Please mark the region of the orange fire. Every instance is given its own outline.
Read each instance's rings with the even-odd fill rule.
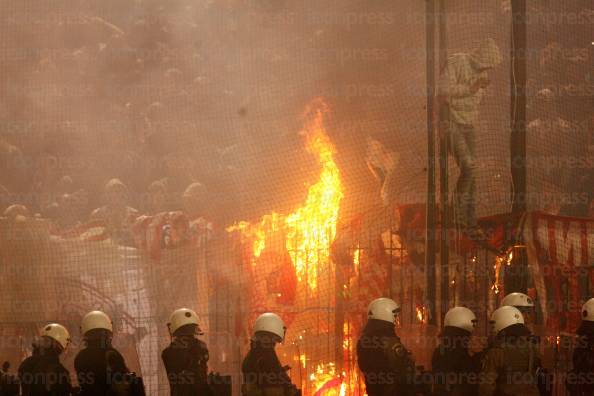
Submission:
[[[417,306],[416,309],[416,316],[420,323],[426,324],[428,321],[428,311],[426,307],[424,306]]]
[[[492,286],[491,285],[491,289],[495,294],[499,294],[501,288],[500,275],[501,268],[503,264],[510,266],[512,262],[513,258],[513,249],[509,249],[505,254],[501,256],[497,256],[495,259],[495,265],[493,266],[495,274],[495,279]]]
[[[300,134],[304,137],[306,150],[316,157],[320,172],[318,180],[309,187],[304,203],[289,214],[272,213],[264,216],[257,222],[252,223],[243,221],[226,228],[227,232],[238,232],[244,245],[249,247],[251,265],[256,266],[263,251],[272,246],[279,247],[279,239],[284,242],[284,247],[289,254],[296,273],[298,282],[312,291],[318,289],[318,275],[327,270],[330,264],[330,247],[335,238],[340,204],[343,197],[343,188],[338,167],[334,159],[336,151],[324,128],[324,117],[328,108],[322,100],[316,100],[306,108],[305,116],[306,122]],[[316,364],[314,372],[309,375],[309,389],[304,389],[304,394],[312,394],[318,396],[346,396],[348,387],[352,387],[349,380],[358,381],[358,377],[347,378],[344,372],[340,373],[333,361]],[[304,370],[311,362],[305,352],[301,352],[293,357]],[[352,336],[345,332],[344,349],[353,353]],[[358,250],[356,260],[359,260],[360,253]]]
[[[328,363],[326,364],[321,364],[317,365],[315,371],[310,375],[309,379],[312,385],[313,393],[316,396],[344,396],[346,385],[342,382],[341,377],[337,372],[336,367],[334,363]]]
[[[343,350],[344,354],[343,359],[345,363],[346,371],[343,370],[342,381],[340,388],[340,396],[350,395],[357,396],[359,395],[360,381],[358,371],[354,366],[355,364],[354,357],[356,353],[356,345],[354,341],[353,330],[354,330],[350,322],[346,321],[343,325]]]
[[[339,169],[334,159],[335,149],[326,132],[323,123],[323,119],[328,107],[320,100],[316,100],[308,108],[306,112],[307,122],[301,134],[305,137],[307,151],[317,156],[321,171],[318,181],[310,187],[304,204],[289,215],[283,215],[276,213],[264,216],[259,223],[240,222],[227,228],[228,232],[239,231],[243,237],[252,241],[252,260],[253,266],[265,247],[272,234],[277,231],[285,232],[285,246],[290,256],[300,282],[305,280],[313,291],[317,286],[317,274],[323,271],[329,263],[330,247],[335,238],[340,205],[343,195]]]

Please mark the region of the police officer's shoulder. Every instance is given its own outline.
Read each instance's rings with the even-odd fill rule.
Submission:
[[[485,364],[485,362],[492,361],[498,361],[503,359],[504,353],[504,347],[501,343],[497,342],[495,342],[485,350],[481,360],[482,360],[483,364]]]
[[[23,360],[20,364],[18,370],[19,371],[21,371],[21,369],[24,369],[28,367],[32,362],[35,357],[36,356],[29,356]]]
[[[489,344],[481,353],[482,356],[485,357],[488,355],[492,355],[496,353],[498,353],[498,351],[502,351],[503,348],[500,342],[496,341]]]
[[[70,375],[68,374],[70,373],[69,371],[61,362],[58,362],[57,365],[57,370],[62,373]]]
[[[402,357],[407,356],[409,353],[404,346],[401,341],[400,338],[395,336],[396,337],[390,337],[386,339],[386,342],[385,346],[387,350],[393,353],[397,356]]]
[[[202,348],[207,349],[207,345],[206,342],[203,341],[199,339],[196,339],[197,343],[197,345],[198,345]]]
[[[161,355],[164,359],[165,358],[176,352],[174,351],[181,349],[176,347],[174,344],[171,344],[162,350]]]
[[[75,370],[78,371],[82,369],[82,367],[81,367],[84,360],[84,356],[83,353],[84,349],[80,351],[79,351],[75,357],[73,363]]]
[[[186,343],[186,348],[190,349],[191,350],[207,350],[207,344],[203,341],[199,339],[192,337]]]

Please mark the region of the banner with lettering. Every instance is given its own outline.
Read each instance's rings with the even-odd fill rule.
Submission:
[[[523,231],[523,236],[528,248],[529,263],[539,301],[547,328],[554,332],[563,331],[574,331],[580,323],[581,306],[584,301],[594,296],[594,219],[555,216],[538,212],[529,213]]]

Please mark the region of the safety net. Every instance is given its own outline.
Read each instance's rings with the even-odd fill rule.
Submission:
[[[590,291],[589,269],[576,285],[570,278],[540,276],[540,260],[552,245],[537,238],[557,234],[568,248],[548,264],[575,262],[578,250],[584,254],[577,266],[591,267],[593,166],[592,87],[594,8],[589,0],[527,1],[525,57],[527,74],[525,211],[511,215],[515,186],[512,174],[512,121],[518,109],[512,106],[514,26],[512,1],[303,0],[148,0],[0,1],[0,203],[1,357],[15,366],[31,352],[31,345],[41,326],[54,321],[67,326],[74,340],[63,358],[74,379],[73,358],[81,347],[80,320],[90,310],[101,309],[114,319],[115,344],[132,370],[141,374],[149,395],[167,395],[170,390],[160,353],[171,341],[167,324],[172,311],[183,306],[197,311],[210,355],[209,370],[233,377],[233,395],[240,395],[240,363],[247,352],[255,318],[263,312],[278,312],[288,328],[285,341],[276,351],[302,395],[365,395],[364,386],[356,361],[356,342],[365,323],[369,301],[382,296],[391,297],[402,306],[396,329],[419,366],[428,370],[445,308],[440,306],[468,305],[478,314],[480,335],[488,335],[488,318],[505,291],[511,291],[519,282],[510,271],[519,256],[530,263],[520,282],[538,302],[538,331],[544,332],[557,311],[546,306],[546,301],[582,301]],[[502,59],[488,70],[470,137],[474,152],[475,208],[479,222],[489,233],[487,242],[477,244],[456,222],[461,158],[449,134],[435,122],[436,224],[426,224],[429,174],[427,96],[435,94],[435,120],[439,113],[438,85],[453,57],[478,53],[486,41],[495,43]],[[427,261],[427,235],[438,240],[439,229],[447,229],[448,266],[439,266],[440,254]],[[434,38],[427,38],[427,4],[434,4]],[[569,318],[553,327],[557,333],[572,328]],[[451,153],[440,167],[439,154],[443,147]],[[434,54],[434,70],[427,70],[427,54]],[[575,241],[566,232],[579,222]]]

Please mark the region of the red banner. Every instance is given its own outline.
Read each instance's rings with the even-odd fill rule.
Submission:
[[[593,274],[594,258],[594,219],[577,218],[556,216],[537,212],[529,214],[523,234],[528,247],[530,266],[547,327],[554,331],[573,331],[579,325],[581,304],[594,294]]]

